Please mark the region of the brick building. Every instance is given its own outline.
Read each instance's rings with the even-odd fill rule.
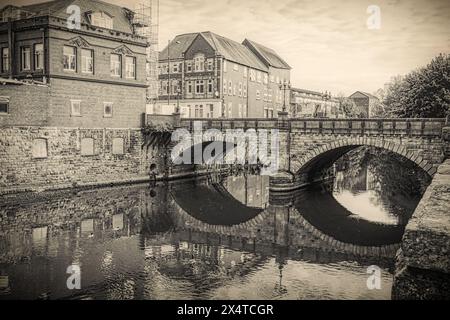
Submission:
[[[45,3],[18,7],[9,5],[0,11],[0,50],[1,54],[0,69],[0,94],[2,106],[0,110],[0,125],[32,125],[62,127],[101,127],[116,128],[139,127],[145,110],[146,92],[146,55],[147,39],[137,35],[133,21],[133,12],[125,8],[99,1],[57,0]],[[70,24],[71,5],[76,5],[80,10],[80,26]]]
[[[211,32],[202,32],[177,35],[159,55],[159,69],[160,93],[155,112],[168,113],[175,111],[178,104],[182,117],[214,118],[221,117],[233,118],[254,117],[276,117],[278,112],[282,109],[284,92],[280,89],[279,84],[290,81],[290,67],[272,50],[248,40],[239,43]]]
[[[330,96],[328,97],[324,94],[319,92],[303,89],[295,88],[291,88],[290,104],[291,108],[291,113],[293,117],[308,118],[313,118],[317,117],[326,118],[336,118],[340,116],[339,105],[339,100]]]
[[[143,149],[142,121],[146,106],[147,80],[146,72],[148,39],[139,35],[139,30],[134,12],[122,7],[95,0],[57,0],[38,4],[19,7],[10,5],[0,9],[0,193],[15,190],[37,190],[41,188],[68,187],[75,185],[109,183],[140,180],[148,175],[150,166],[156,167],[157,172],[161,172],[165,166],[164,151],[158,148]]]
[[[373,117],[376,110],[380,104],[379,99],[375,96],[371,94],[361,91],[357,91],[348,97],[352,100],[357,110],[357,114],[362,118],[369,118]]]

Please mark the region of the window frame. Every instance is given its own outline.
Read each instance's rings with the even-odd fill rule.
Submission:
[[[34,70],[43,70],[45,61],[44,58],[44,44],[42,43],[35,43],[33,46],[34,67]],[[41,46],[42,49],[38,51],[36,48],[37,46]],[[39,51],[39,55],[38,53]]]
[[[112,118],[113,116],[113,103],[111,102],[103,102],[103,117],[106,118]],[[109,106],[111,110],[109,114],[106,112],[106,108]]]
[[[0,104],[2,104],[6,105],[6,112],[1,112],[0,110],[0,116],[10,115],[10,97],[6,96],[0,96]]]
[[[70,102],[70,116],[73,117],[82,117],[82,108],[81,104],[82,100],[76,99],[71,99]],[[74,105],[75,105],[78,104],[79,106],[79,111],[78,113],[74,112]]]
[[[131,79],[135,80],[136,78],[136,57],[132,56],[125,56],[125,78],[127,79]],[[133,66],[132,72],[133,70],[133,72],[132,76],[129,76],[129,68],[127,68],[131,65]],[[133,64],[129,64],[127,60],[129,60],[130,58],[133,63]]]
[[[77,47],[66,45],[64,45],[63,48],[63,70],[67,72],[77,72]],[[74,69],[68,68],[70,69],[65,68],[64,64],[65,60],[66,54],[64,51],[65,48],[70,48],[73,50],[74,54],[72,54],[68,55],[69,59],[68,58],[68,63],[69,67],[71,65],[71,61],[70,57],[74,57]]]
[[[94,50],[90,49],[82,48],[81,51],[81,72],[85,74],[94,74]],[[83,67],[84,61],[88,60],[86,58],[90,59],[91,61],[92,71],[88,71],[84,70],[84,65]],[[83,56],[83,52],[90,52],[90,57]],[[87,67],[87,64],[86,65]]]
[[[111,53],[110,58],[110,75],[113,77],[118,78],[122,78],[122,55],[114,53]],[[120,74],[116,74],[112,72],[116,70],[117,63],[119,67],[118,69],[119,73]],[[114,69],[113,66],[113,57],[118,57],[118,61],[114,61]]]
[[[31,46],[21,46],[20,49],[20,71],[30,71],[31,69],[31,63],[32,59],[31,54]],[[25,63],[24,55],[26,49],[28,52],[28,56],[27,54],[28,60],[28,67],[24,67],[24,61]]]
[[[1,50],[0,55],[1,53],[1,64],[2,62],[1,68],[1,72],[3,73],[10,72],[10,68],[9,59],[10,52],[9,47],[2,47]],[[5,68],[5,64],[8,68],[6,70]],[[7,55],[4,54],[5,50],[7,53]]]

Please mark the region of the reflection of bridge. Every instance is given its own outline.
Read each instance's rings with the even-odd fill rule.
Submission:
[[[431,177],[435,173],[438,165],[442,163],[447,151],[447,143],[443,138],[443,130],[445,123],[445,119],[289,119],[280,118],[276,119],[181,119],[181,126],[193,131],[195,121],[202,121],[202,129],[217,129],[224,133],[229,129],[257,129],[278,129],[280,145],[279,155],[280,163],[280,170],[298,177],[321,171],[347,152],[360,146],[371,146],[385,149],[400,155],[410,160],[426,171]]]
[[[255,244],[265,243],[296,248],[302,248],[307,247],[325,251],[330,251],[370,257],[393,257],[397,249],[403,231],[402,227],[386,226],[348,218],[348,214],[340,212],[334,215],[327,212],[310,212],[309,217],[327,215],[334,221],[328,221],[326,217],[323,221],[312,220],[315,226],[303,217],[306,208],[301,208],[302,213],[291,203],[283,206],[271,205],[265,210],[246,207],[237,200],[228,195],[222,196],[222,189],[212,185],[205,184],[201,186],[187,183],[173,187],[171,191],[171,196],[168,200],[170,213],[175,224],[180,228],[185,228],[199,232],[219,235],[236,239],[238,243],[251,242]],[[325,226],[326,234],[318,229]],[[205,198],[214,200],[205,204]],[[327,226],[320,225],[320,222],[327,224]],[[344,222],[344,226],[336,228]],[[232,209],[240,207],[239,211]],[[340,220],[335,220],[338,215]],[[207,211],[209,215],[203,215]],[[346,211],[343,207],[341,211]],[[332,236],[337,233],[337,237]],[[352,243],[352,238],[356,241]]]

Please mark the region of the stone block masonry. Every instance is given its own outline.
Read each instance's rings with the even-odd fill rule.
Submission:
[[[0,132],[0,194],[22,191],[37,191],[51,188],[55,189],[94,185],[99,184],[135,182],[149,178],[151,164],[156,164],[155,173],[164,172],[164,155],[165,151],[156,146],[149,148],[142,148],[143,140],[141,129],[99,128],[63,128],[41,127],[4,127]]]
[[[396,271],[394,279],[393,294],[393,299],[450,299],[450,180],[450,159],[440,165],[431,183],[406,227],[401,247],[397,259]]]

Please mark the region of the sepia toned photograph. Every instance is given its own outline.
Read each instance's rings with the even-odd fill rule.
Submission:
[[[3,306],[15,300],[135,300],[172,301],[165,311],[177,319],[240,316],[287,320],[280,303],[302,300],[450,300],[450,0],[52,0],[0,0],[0,302]]]

